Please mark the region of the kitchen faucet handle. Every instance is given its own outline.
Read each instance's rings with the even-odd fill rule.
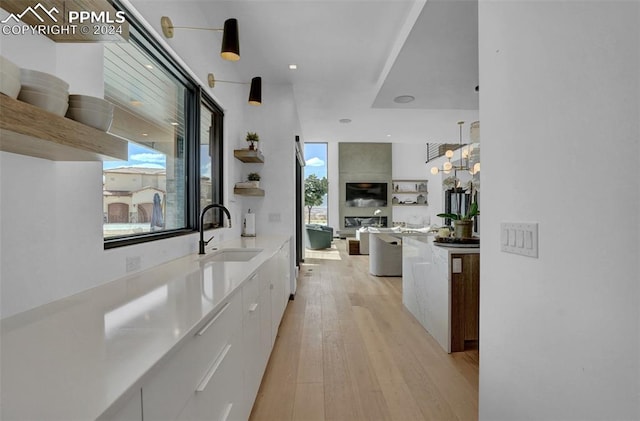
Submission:
[[[205,245],[207,245],[212,239],[213,241],[214,236],[212,235],[209,239],[205,241]]]

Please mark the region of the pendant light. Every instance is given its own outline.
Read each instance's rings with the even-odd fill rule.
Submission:
[[[472,145],[466,145],[462,143],[462,126],[464,125],[464,121],[458,121],[459,129],[459,144],[458,149],[460,152],[460,157],[457,164],[452,163],[452,159],[454,156],[454,151],[450,149],[446,151],[445,155],[448,161],[443,164],[442,168],[434,167],[430,169],[431,174],[436,175],[441,171],[448,175],[452,170],[457,178],[457,171],[467,171],[472,175],[473,175],[480,171],[480,163],[478,162],[471,166],[470,156],[472,152]]]
[[[161,26],[163,35],[170,40],[174,35],[174,29],[204,30],[209,31],[223,32],[223,36],[220,55],[223,59],[231,61],[236,61],[240,59],[239,37],[238,23],[236,18],[227,19],[224,24],[224,28],[210,28],[183,26],[174,26],[169,16],[163,16],[161,19]]]

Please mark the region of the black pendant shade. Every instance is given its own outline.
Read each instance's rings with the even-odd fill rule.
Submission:
[[[251,105],[257,105],[255,106],[261,105],[262,101],[261,90],[262,92],[261,85],[261,77],[254,77],[251,81],[250,91],[248,103]]]
[[[232,61],[236,61],[240,59],[239,40],[238,21],[234,18],[230,18],[225,21],[224,26],[222,43],[221,50],[221,57],[226,60]]]

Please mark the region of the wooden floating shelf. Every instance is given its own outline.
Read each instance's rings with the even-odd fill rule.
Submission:
[[[238,149],[240,150],[234,150],[234,157],[245,163],[264,163],[264,157],[260,151],[258,150]]]
[[[265,196],[265,191],[259,188],[234,188],[234,194],[238,195],[247,196],[254,196],[258,197]]]
[[[391,205],[395,207],[410,206],[428,206],[428,204],[419,204],[416,203],[412,204],[393,204]]]
[[[0,150],[13,153],[57,161],[87,161],[128,160],[128,142],[124,139],[111,135],[67,118],[59,116],[27,103],[0,94]]]

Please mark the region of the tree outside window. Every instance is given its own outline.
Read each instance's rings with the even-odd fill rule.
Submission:
[[[323,204],[324,198],[328,191],[328,182],[325,176],[320,180],[315,174],[310,174],[305,180],[305,206],[307,207],[308,211],[306,223],[311,224],[321,222],[312,220],[312,210],[314,206],[319,206]],[[326,221],[321,221],[325,224],[326,224]]]

